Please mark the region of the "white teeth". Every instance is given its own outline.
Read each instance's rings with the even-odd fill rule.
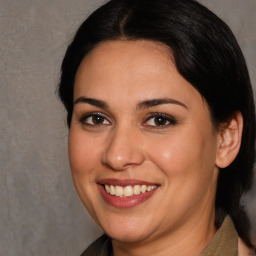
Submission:
[[[110,192],[110,187],[107,185],[105,185],[105,189],[109,194]]]
[[[138,185],[132,186],[130,185],[125,187],[110,185],[105,184],[107,185],[104,185],[105,189],[109,194],[119,197],[128,197],[134,195],[138,195],[141,193],[145,193],[150,191],[156,188],[158,186],[154,185],[149,185],[151,186],[143,185]]]
[[[116,185],[115,191],[115,195],[118,196],[122,197],[124,195],[124,191],[123,187],[117,186]]]
[[[142,185],[141,188],[141,192],[144,193],[147,191],[147,186],[146,185]]]
[[[154,189],[156,187],[154,186],[148,186],[147,189],[148,192]]]
[[[108,192],[112,195],[115,195],[115,187],[112,185],[110,185],[110,192]]]
[[[134,188],[134,193],[133,191],[134,195],[137,195],[141,193],[141,186],[139,185],[135,185]]]
[[[133,186],[126,186],[123,191],[124,191],[124,196],[128,197],[126,196],[132,196],[134,191],[132,187]]]

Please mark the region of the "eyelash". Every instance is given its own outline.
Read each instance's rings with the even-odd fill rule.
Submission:
[[[143,126],[147,126],[151,128],[155,128],[160,129],[168,127],[177,124],[177,120],[173,117],[162,113],[152,113],[146,120],[142,125]],[[106,116],[100,113],[90,113],[81,117],[79,120],[83,125],[94,127],[98,127],[102,125],[106,125],[106,126],[111,125],[111,123]],[[161,118],[161,120],[163,123],[164,124],[153,125],[152,124],[150,125],[146,124],[152,119],[154,119],[154,121],[153,121],[155,124],[156,118]],[[100,123],[93,123],[93,118],[99,118]],[[88,122],[89,118],[92,118],[92,120],[90,120],[91,123]],[[107,121],[107,124],[105,123],[103,123]]]
[[[155,128],[160,129],[174,125],[178,124],[177,123],[177,120],[173,117],[172,116],[161,113],[152,113],[143,124],[143,126],[147,126]],[[156,121],[156,118],[161,118],[164,123],[165,124],[153,125],[146,125],[144,124],[150,121],[148,120],[154,119],[153,123],[154,122]],[[167,124],[165,123],[168,122]]]
[[[85,115],[84,115],[79,119],[80,123],[82,123],[84,125],[90,126],[94,127],[92,126],[110,125],[111,123],[105,115],[98,113],[90,113]],[[94,124],[92,123],[88,123],[88,119],[91,118],[99,118],[104,121],[103,122],[103,123]],[[104,124],[105,121],[109,122],[107,123],[109,124]],[[93,123],[93,120],[92,121]]]

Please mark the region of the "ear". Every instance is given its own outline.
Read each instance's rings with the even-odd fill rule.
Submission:
[[[242,115],[240,111],[234,113],[230,119],[226,122],[221,124],[219,128],[219,132],[218,136],[219,136],[217,152],[216,159],[216,166],[220,168],[224,168],[231,164],[234,160],[236,157],[238,153],[240,148],[243,128],[243,119]]]

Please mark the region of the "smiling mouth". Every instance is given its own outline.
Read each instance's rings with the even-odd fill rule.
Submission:
[[[137,195],[144,194],[153,190],[157,188],[157,185],[129,185],[124,187],[120,186],[111,185],[107,184],[103,184],[104,187],[106,192],[111,195],[113,196],[120,197],[129,197]]]
[[[150,199],[156,192],[159,188],[161,184],[150,183],[145,181],[129,179],[102,179],[97,182],[99,190],[101,194],[103,199],[110,205],[116,208],[123,209],[134,207]]]

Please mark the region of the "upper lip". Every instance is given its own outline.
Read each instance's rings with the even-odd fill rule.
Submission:
[[[125,187],[131,185],[131,186],[140,185],[148,185],[146,186],[154,185],[158,185],[155,183],[139,180],[133,179],[101,179],[98,183],[102,185],[106,184],[111,185]]]

